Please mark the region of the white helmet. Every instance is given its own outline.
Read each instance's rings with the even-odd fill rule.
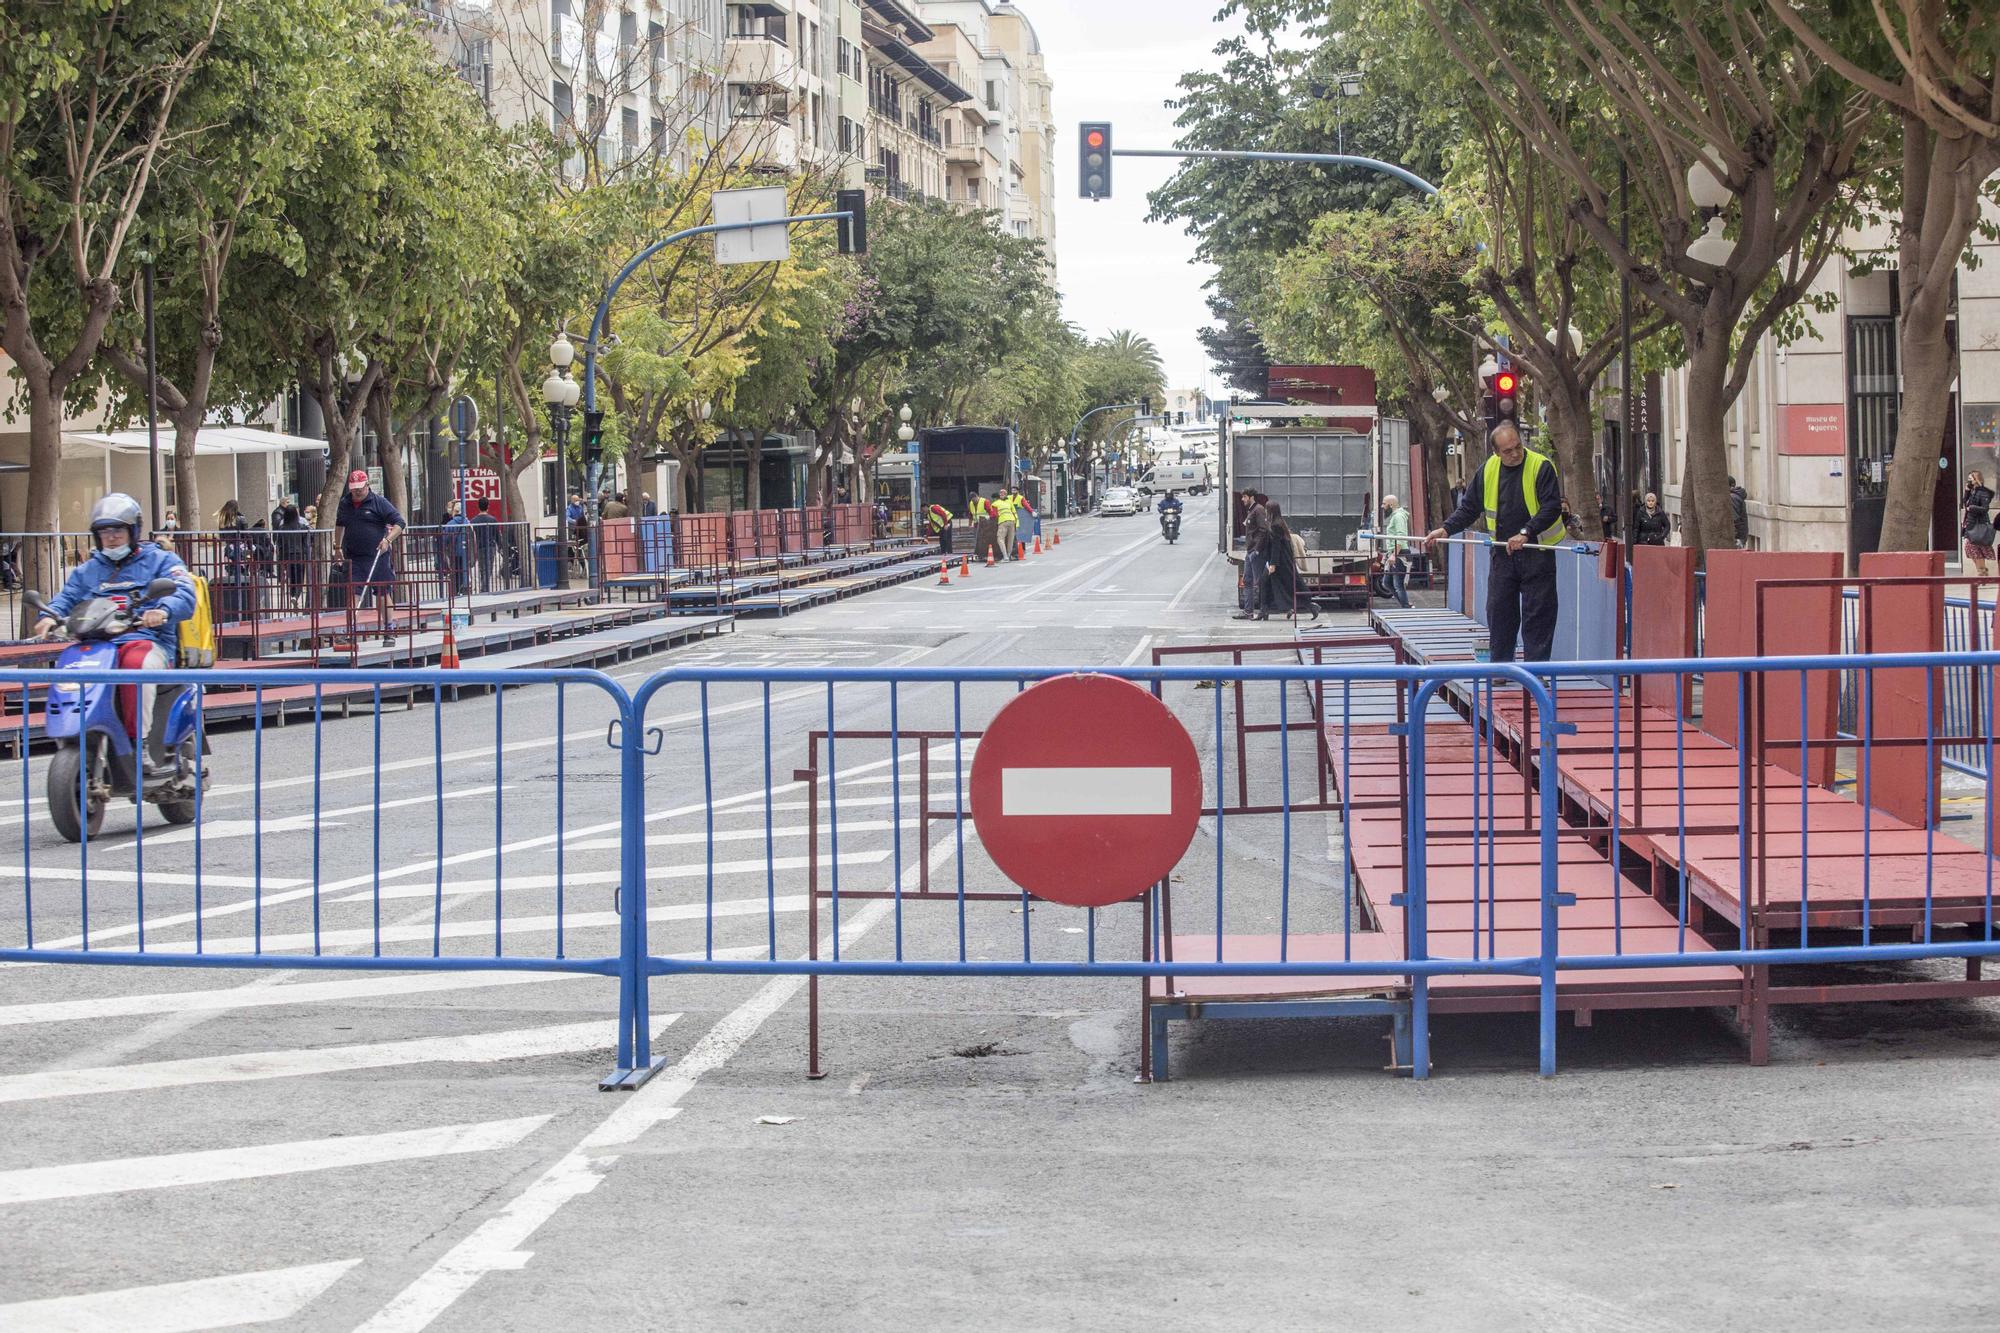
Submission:
[[[127,494],[114,492],[106,495],[95,504],[90,514],[89,528],[96,546],[102,547],[101,530],[121,527],[129,530],[131,545],[136,546],[143,533],[143,514],[139,503]]]

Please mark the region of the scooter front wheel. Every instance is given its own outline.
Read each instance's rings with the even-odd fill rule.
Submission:
[[[47,794],[51,820],[60,836],[74,844],[84,838],[84,819],[78,815],[84,804],[80,789],[82,751],[79,745],[66,745],[59,750],[52,760],[47,774]],[[87,803],[88,834],[94,838],[101,832],[107,801],[103,797],[94,795]],[[91,769],[91,787],[102,787],[103,754],[100,746],[93,751]]]

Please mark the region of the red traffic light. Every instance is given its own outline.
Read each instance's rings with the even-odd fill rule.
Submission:
[[[1105,135],[1101,130],[1093,129],[1086,134],[1086,144],[1092,148],[1101,148],[1105,141]]]
[[[1510,396],[1514,394],[1517,386],[1517,377],[1511,372],[1500,372],[1494,380],[1494,390],[1497,394]]]

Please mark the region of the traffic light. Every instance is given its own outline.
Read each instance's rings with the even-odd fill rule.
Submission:
[[[604,413],[601,409],[585,412],[585,426],[582,461],[587,469],[600,460],[602,456]]]
[[[1518,372],[1511,367],[1494,370],[1485,377],[1485,390],[1481,402],[1481,413],[1489,434],[1502,423],[1512,424],[1518,429],[1520,425],[1519,401],[1524,387]]]
[[[866,204],[866,191],[859,189],[841,189],[836,192],[835,211],[848,213],[849,217],[837,220],[838,253],[850,255],[862,255],[867,253]]]
[[[1107,122],[1084,122],[1079,126],[1079,176],[1081,197],[1092,200],[1108,198],[1111,192],[1112,126]]]
[[[1139,415],[1143,418],[1147,418],[1153,416],[1151,400],[1149,396],[1142,398]]]

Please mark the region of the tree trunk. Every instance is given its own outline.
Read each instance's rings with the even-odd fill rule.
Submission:
[[[1564,384],[1545,384],[1542,400],[1548,411],[1550,433],[1564,496],[1568,499],[1573,517],[1570,525],[1571,535],[1595,541],[1604,537],[1597,499],[1595,461],[1596,453],[1590,408],[1587,396],[1581,401],[1566,391]]]
[[[172,414],[169,419],[174,432],[171,463],[175,480],[176,510],[185,517],[184,526],[200,527],[200,498],[196,459],[196,448],[201,412],[192,408],[185,412]],[[161,516],[155,515],[152,521],[157,524]]]
[[[59,554],[59,483],[62,415],[61,398],[47,372],[38,374],[22,369],[29,382],[30,467],[24,523],[25,538],[20,555],[20,569],[26,585],[47,595],[56,592],[55,582],[61,574]],[[24,634],[38,616],[22,607],[22,627]]]
[[[1729,499],[1726,424],[1730,339],[1734,317],[1712,310],[1706,313],[1687,368],[1687,467],[1680,507],[1684,543],[1694,549],[1696,566],[1704,568],[1706,551],[1734,547],[1732,512]]]
[[[1902,389],[1896,438],[1879,541],[1880,550],[1928,550],[1940,542],[1950,550],[1955,534],[1932,534],[1934,492],[1950,409],[1950,387],[1956,370],[1948,329],[1951,290],[1957,267],[1979,217],[1981,185],[2000,161],[2000,145],[1982,144],[1974,134],[1942,140],[1917,115],[1903,115],[1903,205],[1897,278],[1902,307],[1898,332]]]

